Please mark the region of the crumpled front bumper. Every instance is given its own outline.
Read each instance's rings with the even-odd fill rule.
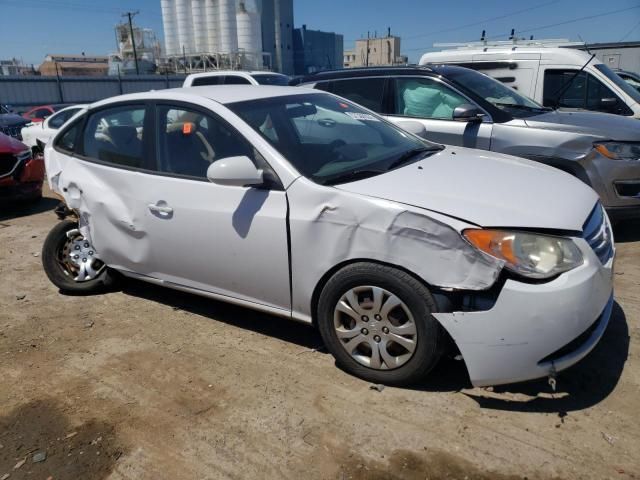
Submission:
[[[506,281],[493,307],[486,311],[440,313],[434,314],[456,343],[465,361],[471,381],[476,386],[495,385],[523,381],[547,376],[567,368],[579,361],[593,349],[603,335],[611,314],[613,303],[613,269],[614,255],[603,265],[584,239],[575,239],[585,258],[584,264],[546,283],[526,283],[513,280]]]

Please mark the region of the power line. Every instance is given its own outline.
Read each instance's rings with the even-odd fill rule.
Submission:
[[[556,23],[539,26],[517,31],[516,34],[528,33],[553,27],[565,25],[595,18],[612,15],[640,8],[640,5],[611,11],[607,11],[587,16],[572,19]],[[509,36],[509,33],[505,33],[485,38],[489,39],[496,39]],[[407,51],[428,50],[433,47],[418,47],[420,48],[404,49]]]
[[[640,26],[640,20],[639,22],[635,24],[635,26],[630,29],[619,41],[621,42],[625,40],[630,34]]]
[[[425,34],[416,35],[407,37],[403,37],[403,39],[410,39],[426,37],[458,30],[474,26],[482,25],[490,22],[507,18],[524,13],[553,4],[557,3],[561,0],[552,0],[552,1],[506,14],[467,24],[456,27],[449,28]]]

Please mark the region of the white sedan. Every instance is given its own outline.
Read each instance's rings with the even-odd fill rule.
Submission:
[[[612,268],[615,251],[608,219],[593,190],[575,178],[539,163],[490,152],[433,144],[340,97],[321,91],[289,87],[221,86],[176,89],[120,96],[92,104],[63,128],[44,151],[50,187],[64,198],[71,215],[52,229],[43,246],[42,261],[49,279],[64,292],[96,292],[117,280],[113,272],[316,325],[329,351],[343,369],[372,382],[401,385],[423,379],[449,345],[460,353],[475,385],[499,384],[553,375],[580,360],[598,343],[609,321],[613,303]]]
[[[41,122],[35,123],[31,123],[21,129],[22,142],[33,150],[42,151],[44,147],[48,142],[64,124],[68,120],[81,110],[87,105],[74,105],[63,108]]]

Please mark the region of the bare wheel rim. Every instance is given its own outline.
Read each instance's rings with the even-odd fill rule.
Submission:
[[[58,263],[64,274],[70,277],[76,282],[83,282],[95,279],[102,271],[106,265],[96,257],[95,250],[91,244],[81,235],[79,229],[71,230],[66,233],[67,237],[56,255]]]
[[[406,304],[396,295],[383,288],[374,286],[359,286],[350,289],[341,296],[334,309],[334,329],[340,344],[353,359],[364,366],[378,370],[389,370],[399,368],[411,359],[417,345],[417,330],[414,318]]]

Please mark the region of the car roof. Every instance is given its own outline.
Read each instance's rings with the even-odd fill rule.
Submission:
[[[297,79],[296,84],[301,84],[340,79],[376,76],[392,76],[415,75],[428,76],[439,75],[446,76],[451,73],[457,71],[463,71],[469,69],[452,65],[444,65],[430,64],[423,66],[376,67],[348,68],[344,69],[319,72]]]
[[[234,85],[216,85],[212,86],[202,86],[168,89],[122,95],[99,101],[90,105],[90,109],[118,102],[127,101],[162,99],[170,100],[175,99],[183,99],[187,97],[198,98],[206,98],[221,104],[228,104],[238,102],[275,97],[308,94],[323,94],[325,93],[315,89],[281,86]]]
[[[260,74],[266,74],[282,76],[287,76],[278,72],[268,71],[249,71],[227,70],[215,70],[217,71],[204,72],[192,74],[188,75],[188,78],[195,78],[216,76],[231,75],[245,76],[249,75]]]

